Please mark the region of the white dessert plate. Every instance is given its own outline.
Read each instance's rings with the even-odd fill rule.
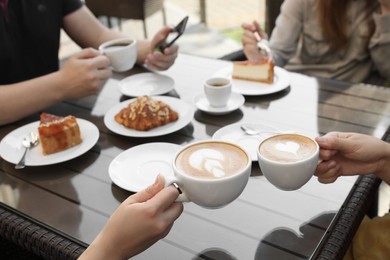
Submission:
[[[41,145],[39,145],[29,150],[26,155],[26,166],[39,166],[50,165],[63,162],[77,157],[83,154],[89,150],[95,145],[99,138],[99,130],[94,124],[86,120],[77,117],[77,121],[79,125],[81,134],[83,140],[81,144],[60,152],[48,155],[43,155]],[[32,131],[38,133],[39,120],[37,121],[18,128],[11,132],[0,141],[0,156],[7,161],[14,164],[18,163],[21,158],[25,148],[22,145],[22,139]]]
[[[212,114],[215,115],[221,115],[230,113],[235,110],[236,110],[242,106],[245,102],[245,100],[244,96],[238,93],[232,93],[230,98],[227,103],[226,106],[222,107],[214,107],[210,105],[205,95],[203,94],[198,95],[194,98],[194,102],[198,109],[206,113]]]
[[[180,145],[168,143],[147,143],[133,147],[121,153],[110,163],[108,172],[111,179],[115,184],[123,189],[133,192],[137,192],[144,189],[155,182],[156,177],[160,174],[166,176],[173,175],[172,162],[174,155],[181,147]]]
[[[179,130],[189,124],[193,118],[194,112],[192,105],[184,101],[177,98],[170,97],[164,96],[155,96],[154,99],[164,102],[170,106],[174,110],[179,113],[179,117],[177,121],[172,122],[165,125],[154,128],[148,131],[140,131],[133,129],[128,128],[116,122],[114,118],[116,114],[120,112],[120,110],[128,106],[128,104],[136,100],[136,98],[124,101],[118,104],[113,107],[105,114],[104,118],[104,122],[108,129],[117,134],[130,137],[154,137],[169,134]]]
[[[232,79],[232,70],[233,70],[233,65],[228,66],[216,72],[214,75],[214,76],[226,77],[232,79],[232,89],[233,91],[244,95],[248,95],[249,96],[267,95],[281,91],[287,88],[290,85],[290,76],[289,76],[289,72],[282,68],[274,66],[274,80],[272,84],[262,83],[261,82],[247,81],[247,80],[237,80],[237,79]]]
[[[275,133],[281,130],[272,127],[257,123],[249,123],[241,122],[239,123],[231,124],[217,130],[214,134],[212,138],[215,140],[219,140],[228,141],[232,142],[240,146],[248,152],[252,160],[253,161],[257,161],[257,149],[261,141],[268,137],[277,134]],[[249,135],[244,132],[241,128],[242,125],[247,125],[256,130],[265,131],[260,134],[254,135]]]
[[[123,79],[119,82],[119,89],[122,94],[127,96],[134,97],[146,95],[152,96],[165,94],[174,89],[174,80],[167,76],[150,72],[146,73],[142,73],[130,76]]]

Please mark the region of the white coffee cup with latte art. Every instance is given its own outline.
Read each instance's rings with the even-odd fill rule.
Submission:
[[[166,186],[176,182],[182,192],[179,196],[178,201],[193,202],[200,206],[207,208],[219,208],[224,206],[235,200],[241,194],[247,183],[251,172],[251,159],[247,152],[239,146],[225,141],[214,141],[210,140],[192,143],[184,147],[174,156],[173,163],[174,176],[166,176]]]
[[[263,174],[269,182],[278,188],[287,191],[299,189],[310,180],[314,173],[319,160],[319,146],[315,140],[306,136],[298,134],[279,134],[265,139],[260,144],[257,151],[258,163]]]

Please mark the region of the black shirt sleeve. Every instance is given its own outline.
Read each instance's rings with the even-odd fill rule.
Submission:
[[[63,0],[63,16],[65,16],[79,9],[83,4],[80,0]],[[110,1],[108,0],[103,0],[106,1]]]

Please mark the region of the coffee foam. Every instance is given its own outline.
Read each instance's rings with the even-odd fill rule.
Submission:
[[[221,178],[233,175],[239,172],[247,165],[248,161],[247,155],[240,149],[232,145],[223,143],[212,142],[210,143],[202,143],[191,146],[180,153],[176,160],[176,167],[181,171],[193,177],[210,178]]]
[[[280,162],[287,163],[301,161],[306,159],[312,156],[316,151],[317,147],[315,143],[310,139],[306,137],[298,135],[282,135],[269,138],[262,143],[259,149],[260,153],[264,157],[270,160]]]

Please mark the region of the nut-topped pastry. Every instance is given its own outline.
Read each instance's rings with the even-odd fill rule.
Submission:
[[[177,112],[173,110],[170,106],[163,102],[152,98],[148,96],[141,96],[120,111],[115,117],[116,122],[125,126],[126,127],[141,131],[146,131],[169,123],[178,120],[179,116]]]
[[[79,144],[82,142],[79,126],[75,117],[71,116],[62,117],[53,115],[46,113],[42,113],[40,116],[40,124],[38,128],[39,135],[43,154],[46,155],[51,154],[62,151]]]

